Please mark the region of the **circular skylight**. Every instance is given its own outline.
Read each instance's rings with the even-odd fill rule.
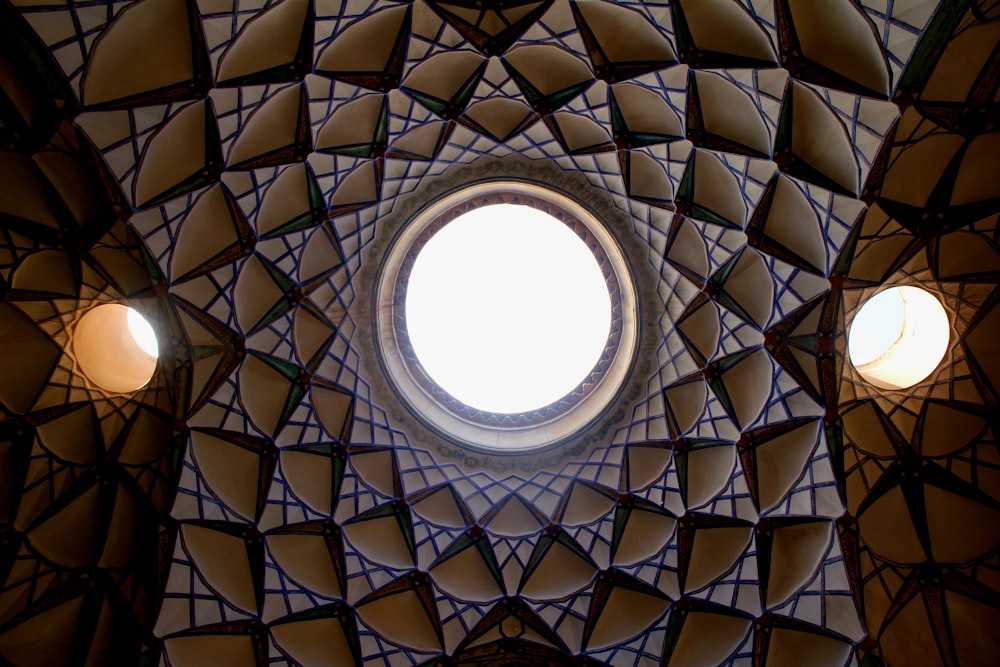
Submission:
[[[946,352],[950,338],[949,318],[940,301],[930,293],[917,287],[901,286],[883,290],[865,302],[853,318],[848,338],[848,351],[851,362],[865,380],[879,387],[889,389],[904,389],[919,383],[934,371]]]
[[[120,304],[102,304],[88,311],[83,315],[73,330],[73,352],[80,370],[91,382],[107,391],[115,393],[125,393],[139,390],[148,383],[155,371],[158,357],[158,344],[154,330],[145,318],[136,310]]]
[[[414,262],[406,294],[405,316],[408,334],[416,356],[430,377],[456,399],[474,408],[495,413],[519,413],[544,407],[571,392],[592,372],[607,343],[611,319],[611,301],[606,280],[591,249],[569,227],[547,213],[525,205],[499,204],[480,206],[452,220],[427,241]]]
[[[525,452],[561,442],[595,425],[629,376],[639,335],[637,297],[628,264],[612,233],[584,206],[564,195],[534,183],[515,181],[483,181],[453,191],[428,203],[407,221],[382,260],[374,306],[375,341],[384,373],[412,413],[437,435],[483,451]]]

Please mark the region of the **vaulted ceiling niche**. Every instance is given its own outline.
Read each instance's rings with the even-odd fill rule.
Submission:
[[[0,28],[0,662],[13,665],[347,665],[993,665],[1000,653],[993,630],[1000,619],[1000,367],[998,62],[1000,6],[989,0],[831,0],[517,1],[139,0],[119,3],[1,0]],[[435,432],[395,392],[376,350],[378,277],[401,230],[428,202],[464,186],[503,179],[537,184],[580,200],[621,248],[639,307],[634,352],[611,402],[556,445],[514,455],[491,453]],[[847,332],[868,299],[894,285],[920,288],[942,304],[951,327],[942,360],[912,386],[889,388],[870,383],[847,358]],[[131,392],[103,389],[79,362],[72,338],[87,315],[110,305],[136,307],[156,329],[160,355],[149,383]]]

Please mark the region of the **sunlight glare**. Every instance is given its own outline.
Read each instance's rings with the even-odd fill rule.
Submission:
[[[129,330],[136,343],[148,354],[153,357],[158,357],[158,342],[154,329],[146,319],[135,309],[129,307],[127,318]]]
[[[406,295],[406,327],[416,355],[428,374],[445,390],[471,407],[495,413],[518,413],[546,406],[572,391],[594,367],[607,343],[611,320],[611,303],[606,281],[593,253],[569,227],[547,214],[525,205],[498,204],[477,208],[445,226],[426,243],[415,260]]]
[[[901,286],[884,290],[864,303],[853,320],[848,338],[848,352],[852,363],[864,379],[877,386],[889,389],[905,389],[922,381],[934,371],[947,350],[950,339],[950,326],[948,316],[939,299],[927,291],[917,287]]]

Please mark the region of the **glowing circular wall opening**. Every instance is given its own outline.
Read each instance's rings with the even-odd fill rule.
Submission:
[[[155,371],[158,357],[158,346],[154,330],[141,314],[129,307],[119,304],[103,304],[90,310],[83,315],[73,330],[72,339],[73,352],[80,370],[94,384],[109,392],[124,393],[136,391],[147,384]]]
[[[495,204],[478,207],[455,218],[428,240],[414,261],[406,294],[405,314],[407,330],[417,358],[433,380],[462,403],[487,412],[511,414],[541,408],[564,397],[590,374],[606,346],[611,322],[611,302],[606,281],[594,255],[580,237],[553,216],[527,205]]]
[[[628,263],[612,232],[584,206],[565,195],[533,182],[487,180],[455,190],[429,203],[408,220],[381,261],[373,307],[376,348],[384,374],[411,413],[435,433],[461,445],[492,452],[521,453],[561,443],[595,425],[629,378],[639,339],[638,300]]]
[[[950,339],[950,325],[947,313],[941,303],[934,295],[918,287],[902,286],[883,290],[865,302],[857,312],[851,324],[848,336],[848,351],[851,362],[862,377],[873,385],[887,389],[906,389],[925,379],[938,365],[947,350]]]

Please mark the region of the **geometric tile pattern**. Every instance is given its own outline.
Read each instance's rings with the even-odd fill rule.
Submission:
[[[181,467],[188,368],[185,335],[165,294],[164,283],[141,242],[126,223],[132,209],[88,138],[72,121],[80,107],[62,75],[54,70],[18,16],[6,5],[0,9],[0,67],[3,71],[0,119],[0,170],[4,184],[0,196],[0,337],[0,647],[4,664],[129,664],[158,645],[151,632],[167,570],[166,552],[175,528],[169,515]],[[151,383],[131,394],[110,393],[91,383],[80,371],[71,336],[83,317],[102,304],[124,302],[140,310],[157,327],[163,359]]]
[[[442,665],[992,664],[1000,651],[990,631],[1000,617],[997,446],[1000,376],[993,339],[999,329],[997,11],[990,2],[810,2],[800,0],[444,2],[144,0],[109,4],[95,1],[67,5],[21,2],[0,6],[0,341],[0,656],[9,664],[287,664]],[[645,390],[598,446],[525,462],[481,458],[449,445],[421,449],[373,397],[358,322],[374,286],[361,279],[390,213],[463,166],[504,162],[505,157],[542,163],[590,184],[631,220],[630,241],[643,244],[658,343],[643,360]],[[930,378],[906,391],[876,391],[845,360],[847,323],[864,299],[884,285],[916,284],[941,296],[952,317],[952,348]],[[74,324],[96,304],[115,301],[140,307],[158,325],[162,363],[151,385],[133,395],[108,395],[78,372],[70,343]]]

